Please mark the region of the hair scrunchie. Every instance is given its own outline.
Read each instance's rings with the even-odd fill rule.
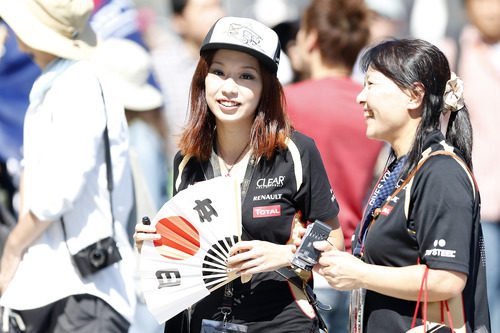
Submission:
[[[445,91],[443,96],[444,98],[444,111],[445,113],[449,111],[454,112],[459,110],[464,107],[464,100],[463,96],[464,86],[463,81],[453,72],[451,72],[451,78],[447,81]]]

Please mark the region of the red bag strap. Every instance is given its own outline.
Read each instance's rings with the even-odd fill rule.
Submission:
[[[447,314],[449,322],[450,327],[452,332],[456,331],[454,329],[454,328],[451,315],[451,312],[449,308],[447,300],[443,301],[441,301],[441,307],[443,307],[443,302],[445,305]]]
[[[422,323],[425,328],[427,321],[427,314],[428,292],[428,275],[429,269],[426,265],[420,288],[416,306],[412,322],[411,328],[415,327],[417,317],[422,295],[423,292],[424,298],[422,309]],[[451,313],[447,300],[443,300],[445,301],[441,301],[441,312],[442,324],[444,324],[443,307],[445,307],[450,327],[452,332],[454,332],[454,328],[452,320]]]
[[[416,305],[414,314],[412,322],[411,328],[415,328],[416,320],[421,300],[422,293],[424,289],[424,284],[425,284],[424,305],[425,309],[424,310],[424,320],[426,320],[427,311],[427,284],[426,282],[429,268],[426,266],[422,280]]]

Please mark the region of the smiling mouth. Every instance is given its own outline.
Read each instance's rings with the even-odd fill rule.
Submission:
[[[233,101],[223,100],[219,100],[218,103],[223,106],[226,107],[236,107],[240,105],[242,103],[240,103]]]
[[[374,113],[373,112],[369,110],[365,110],[364,113],[364,117],[366,118],[370,118],[374,116]]]

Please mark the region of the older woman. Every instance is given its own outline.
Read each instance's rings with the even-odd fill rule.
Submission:
[[[450,71],[447,60],[441,51],[429,43],[421,40],[392,40],[374,47],[365,54],[363,62],[366,71],[365,86],[357,99],[364,109],[368,137],[388,142],[392,147],[392,156],[388,168],[376,186],[365,209],[364,217],[356,231],[352,247],[354,255],[337,251],[325,242],[315,245],[324,252],[316,269],[326,277],[332,287],[341,290],[355,290],[352,300],[354,324],[351,328],[356,332],[403,332],[410,329],[420,291],[427,288],[428,302],[458,299],[461,315],[453,319],[456,328],[461,326],[469,332],[489,332],[490,328],[486,293],[484,252],[481,228],[479,222],[480,211],[479,194],[471,173],[471,156],[472,134],[468,113],[462,98],[463,83]],[[427,284],[421,285],[425,275]]]

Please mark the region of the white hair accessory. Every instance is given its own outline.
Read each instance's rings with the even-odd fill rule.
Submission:
[[[464,86],[463,81],[453,72],[451,72],[451,78],[447,81],[445,90],[444,95],[444,112],[450,111],[453,112],[457,111],[464,107],[464,100],[463,96]]]

